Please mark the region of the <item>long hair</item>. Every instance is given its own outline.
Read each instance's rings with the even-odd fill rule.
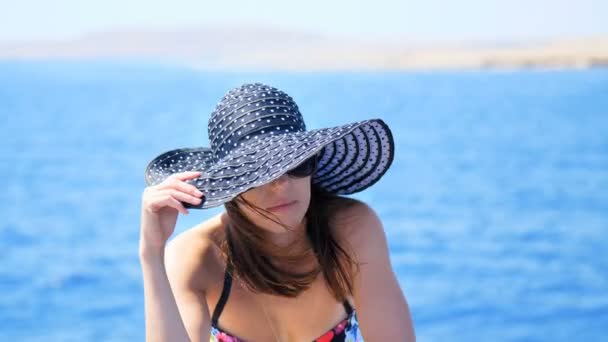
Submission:
[[[311,183],[311,199],[306,215],[306,236],[311,248],[301,253],[284,253],[291,246],[279,247],[266,238],[267,232],[250,221],[239,208],[238,204],[246,205],[257,213],[289,229],[274,217],[271,213],[248,202],[240,196],[225,204],[229,220],[222,249],[232,273],[240,279],[250,291],[293,297],[307,289],[321,272],[328,288],[337,301],[342,301],[353,292],[353,277],[359,266],[347,250],[349,246],[342,246],[338,243],[334,229],[334,215],[356,203],[357,201],[330,193]],[[283,265],[301,265],[306,260],[310,260],[311,252],[318,261],[312,269],[295,271]]]

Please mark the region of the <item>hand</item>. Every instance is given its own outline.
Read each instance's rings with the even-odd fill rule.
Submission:
[[[184,182],[187,180],[199,178],[201,174],[200,172],[182,172],[170,176],[161,183],[144,189],[142,199],[141,235],[140,238],[140,253],[150,253],[160,255],[164,252],[164,248],[167,241],[174,231],[178,213],[187,214],[189,213],[182,202],[198,205],[202,202],[203,193],[194,186]]]

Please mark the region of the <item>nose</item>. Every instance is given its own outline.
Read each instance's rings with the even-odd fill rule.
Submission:
[[[273,190],[275,191],[279,190],[287,185],[287,183],[289,180],[287,175],[285,173],[278,178],[269,183],[269,187]]]

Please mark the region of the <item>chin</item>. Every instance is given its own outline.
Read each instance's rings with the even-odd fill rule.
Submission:
[[[274,222],[270,222],[270,226],[265,226],[265,228],[272,232],[277,233],[282,233],[288,231],[288,229]],[[297,229],[300,225],[302,222],[302,220],[295,220],[291,219],[293,220],[280,220],[287,226],[291,228],[289,230]]]
[[[301,209],[299,210],[294,210],[293,212],[285,213],[275,213],[276,217],[284,224],[289,227],[296,228],[300,226],[305,217],[306,211]],[[258,225],[269,231],[275,233],[282,233],[288,230],[286,228],[270,220],[265,219],[263,223]]]

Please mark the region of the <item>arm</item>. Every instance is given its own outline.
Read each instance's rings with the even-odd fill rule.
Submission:
[[[140,251],[140,260],[142,268],[144,289],[145,315],[146,341],[190,341],[180,315],[172,292],[169,283],[163,259],[163,255],[157,255],[144,251]]]
[[[146,322],[146,341],[208,341],[210,332],[210,319],[203,288],[205,275],[200,263],[205,259],[200,253],[200,249],[192,249],[193,237],[184,232],[169,242],[164,252],[164,258],[159,258],[142,253],[141,259],[144,276],[144,283]]]
[[[193,249],[192,247],[195,237],[189,237],[186,232],[170,241],[167,247],[165,261],[167,269],[169,282],[177,304],[178,309],[191,341],[209,341],[210,335],[210,316],[205,297],[205,290],[208,277],[204,263],[207,258],[205,257],[209,249],[209,243],[203,243],[203,249]]]
[[[204,335],[206,307],[203,292],[198,292],[189,280],[196,275],[196,249],[191,247],[190,241],[178,236],[174,240],[181,241],[178,247],[174,247],[177,243],[167,243],[168,238],[173,234],[178,213],[187,214],[184,203],[199,204],[203,193],[185,181],[200,176],[200,172],[184,172],[172,175],[159,184],[145,188],[143,192],[140,241],[139,246],[140,261],[143,275],[145,314],[146,341],[181,341],[199,340],[201,335],[209,338],[208,330]],[[200,314],[193,313],[195,309],[200,309]]]
[[[366,341],[403,341],[412,342],[416,340],[412,321],[406,299],[400,288],[391,266],[386,238],[382,225],[378,217],[370,207],[362,203],[358,203],[354,207],[347,210],[344,217],[348,217],[344,222],[345,239],[352,249],[354,258],[360,265],[359,271],[354,277],[354,291],[353,295],[362,334]]]

